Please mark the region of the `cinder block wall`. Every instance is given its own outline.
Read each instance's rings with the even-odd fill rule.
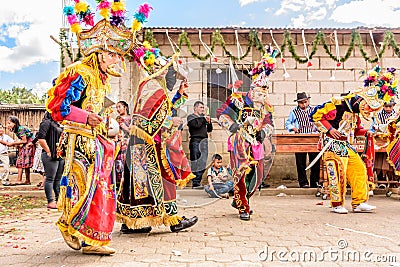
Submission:
[[[311,97],[310,104],[314,105],[327,101],[333,96],[337,96],[341,93],[352,90],[362,85],[363,78],[360,73],[363,70],[372,68],[375,64],[367,63],[362,56],[357,44],[349,59],[338,67],[325,51],[323,46],[318,45],[317,50],[311,61],[312,66],[308,67],[295,61],[288,49],[284,53],[285,65],[290,77],[284,78],[284,70],[280,59],[278,59],[276,71],[270,78],[272,86],[270,90],[270,99],[274,106],[274,117],[276,129],[276,133],[285,133],[284,123],[291,109],[296,105],[294,101],[298,92],[308,92]],[[194,58],[184,44],[180,56],[181,61],[193,70],[189,75],[190,86],[188,90],[189,99],[179,114],[184,117],[193,112],[193,103],[198,100],[207,101],[207,85],[201,82],[207,81],[206,72],[202,68],[202,64],[213,64],[210,60],[203,62]],[[138,81],[137,68],[134,63],[128,63],[128,73],[121,79],[113,79],[112,84],[116,99],[130,100]],[[290,177],[296,179],[294,154],[282,154],[276,156],[270,175],[276,180]],[[228,161],[227,146],[226,141],[228,136],[227,132],[218,125],[215,120],[213,124],[214,130],[211,134],[210,156],[215,152],[222,154],[226,162]],[[199,29],[174,29],[168,28],[169,35],[174,42],[178,43],[179,34],[184,30],[187,32],[194,52],[204,56],[206,52],[199,39]],[[158,45],[165,56],[173,53],[164,28],[151,28]],[[237,47],[234,29],[219,29],[223,36],[226,47],[233,55],[237,55]],[[400,68],[400,60],[395,54],[392,47],[388,47],[381,60],[381,67],[391,67]],[[343,58],[349,46],[352,29],[337,30],[340,54]],[[369,29],[359,29],[364,49],[372,59],[376,56],[369,33]],[[301,30],[290,30],[296,52],[301,58],[305,58]],[[333,29],[329,30],[323,30],[329,50],[335,55],[336,51],[335,41],[333,37]],[[259,38],[264,45],[273,43],[269,29],[257,29]],[[248,37],[249,29],[240,29],[238,35],[241,46],[244,52],[249,42]],[[312,50],[312,43],[318,30],[305,30],[305,38],[309,54]],[[217,44],[214,51],[219,63],[230,63],[221,46]],[[247,58],[241,61],[247,63],[256,61],[260,59],[261,53],[253,47]],[[212,32],[216,29],[202,29],[202,41],[211,47],[211,40]],[[284,39],[284,30],[273,30],[273,37],[280,46]],[[375,42],[378,50],[384,30],[373,30],[377,38]],[[188,154],[188,139],[187,126],[183,135],[184,147]],[[395,35],[396,43],[400,43],[400,31],[391,30]],[[334,76],[334,81],[330,78]]]

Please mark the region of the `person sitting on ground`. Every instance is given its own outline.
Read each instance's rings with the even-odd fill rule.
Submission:
[[[213,157],[213,162],[211,167],[209,168],[207,173],[208,185],[205,186],[205,190],[211,198],[216,198],[221,197],[225,198],[229,198],[229,193],[233,193],[233,181],[229,180],[228,172],[227,168],[223,167],[222,162],[222,156],[216,153]]]

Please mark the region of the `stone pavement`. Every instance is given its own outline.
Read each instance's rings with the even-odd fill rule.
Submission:
[[[370,203],[378,206],[377,211],[369,214],[351,213],[345,215],[331,214],[328,207],[329,203],[311,195],[289,195],[282,197],[260,195],[256,194],[252,199],[254,214],[248,222],[240,221],[234,209],[230,207],[231,200],[223,199],[210,203],[210,199],[201,194],[190,191],[179,191],[179,205],[199,206],[194,208],[180,208],[180,214],[187,216],[198,215],[199,221],[194,227],[180,233],[172,233],[166,228],[156,228],[149,234],[138,234],[124,235],[119,232],[120,224],[116,222],[111,246],[117,250],[117,254],[110,256],[101,256],[83,255],[78,251],[74,251],[65,245],[54,223],[60,214],[58,211],[51,211],[44,208],[31,210],[30,214],[26,213],[16,218],[0,219],[0,224],[3,229],[0,239],[1,252],[0,257],[0,266],[161,266],[383,266],[400,266],[400,226],[399,199],[376,196],[371,199]],[[350,209],[350,198],[345,205]]]

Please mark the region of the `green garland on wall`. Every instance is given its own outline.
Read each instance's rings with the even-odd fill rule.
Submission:
[[[395,40],[394,34],[389,30],[384,33],[384,39],[381,48],[378,53],[378,56],[372,57],[368,55],[363,46],[361,34],[355,29],[351,34],[349,46],[344,56],[341,56],[339,61],[344,62],[348,60],[357,46],[363,58],[370,63],[376,63],[382,56],[385,52],[388,46],[392,47],[396,56],[400,58],[400,49]],[[212,33],[210,50],[214,52],[216,45],[220,45],[225,53],[225,55],[234,61],[241,60],[247,57],[253,47],[262,53],[265,52],[264,46],[258,36],[258,32],[255,30],[251,30],[248,35],[249,42],[245,52],[242,56],[238,57],[235,56],[227,49],[225,41],[220,31],[217,30]],[[61,67],[65,67],[65,52],[72,63],[73,59],[75,61],[79,60],[83,57],[79,48],[75,57],[74,58],[68,42],[65,30],[60,30]],[[322,31],[318,31],[315,36],[312,45],[311,51],[309,54],[309,60],[311,60],[318,50],[318,45],[322,46],[328,56],[334,61],[338,61],[337,56],[331,53],[330,48],[326,42],[325,34]],[[284,55],[287,48],[293,59],[299,63],[307,63],[308,59],[305,57],[301,58],[296,52],[292,37],[290,31],[284,31],[284,39],[280,49]],[[204,61],[210,59],[210,54],[207,53],[203,56],[194,52],[187,32],[183,31],[178,38],[178,48],[180,49],[184,46],[186,46],[193,57],[199,60]],[[159,47],[153,33],[149,28],[144,33],[144,40],[149,42],[154,47]]]
[[[378,52],[378,56],[373,57],[369,56],[368,55],[364,48],[361,35],[357,30],[354,30],[351,35],[349,46],[344,56],[340,56],[340,62],[344,62],[348,60],[357,46],[359,49],[362,56],[367,62],[374,63],[378,62],[378,57],[381,58],[389,45],[392,47],[396,55],[400,58],[400,49],[395,41],[394,34],[389,30],[385,32],[381,48]],[[227,50],[225,41],[219,30],[217,30],[212,33],[210,49],[213,53],[217,44],[221,45],[225,54],[233,60],[241,60],[247,56],[250,53],[252,46],[262,53],[265,52],[264,47],[258,36],[258,32],[252,29],[249,33],[249,42],[247,46],[246,51],[241,57],[237,57]],[[321,31],[318,31],[315,36],[312,42],[312,48],[308,58],[311,60],[318,50],[318,45],[321,45],[325,51],[333,61],[338,61],[337,56],[331,53],[329,47],[326,42],[325,34]],[[289,31],[284,31],[284,39],[280,49],[284,55],[286,47],[295,61],[299,63],[307,63],[308,59],[306,57],[302,58],[296,53],[295,48],[291,34]],[[185,45],[193,57],[202,61],[208,60],[211,56],[208,53],[203,56],[194,52],[189,38],[187,32],[183,31],[179,36],[178,42],[180,50]],[[159,47],[151,30],[147,29],[144,35],[144,40],[148,41],[153,47]]]

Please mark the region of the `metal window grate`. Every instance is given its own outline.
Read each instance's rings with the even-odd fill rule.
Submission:
[[[231,78],[229,65],[225,64],[216,64],[210,63],[208,64],[202,64],[203,72],[206,72],[206,75],[202,75],[203,79],[202,83],[207,85],[206,89],[207,95],[207,105],[209,108],[210,116],[215,119],[216,115],[216,111],[221,105],[232,93],[232,89],[227,85],[232,84],[232,78]],[[238,91],[246,92],[250,89],[251,79],[248,72],[252,69],[250,64],[235,64],[235,72],[239,80],[243,80],[243,85]],[[206,78],[206,84],[204,79]]]

